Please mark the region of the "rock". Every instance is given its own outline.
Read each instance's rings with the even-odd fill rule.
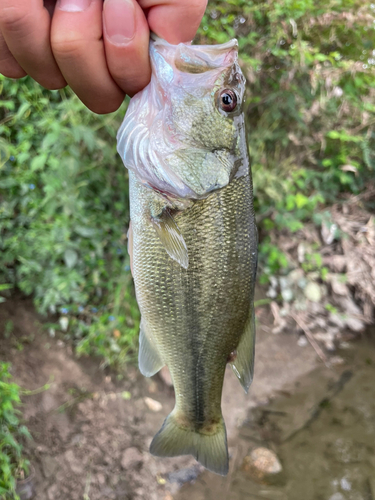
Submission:
[[[96,476],[97,483],[100,485],[104,485],[106,483],[106,479],[104,474],[102,473],[98,473]]]
[[[298,340],[297,342],[298,346],[303,347],[305,347],[308,343],[308,342],[307,338],[303,335],[301,335]]]
[[[283,290],[284,290],[290,286],[290,284],[289,280],[287,276],[282,276],[280,277],[279,278],[280,289]]]
[[[203,469],[200,465],[193,465],[192,467],[186,468],[181,469],[177,471],[171,472],[168,477],[169,482],[173,483],[177,483],[181,485],[185,483],[195,481]]]
[[[321,317],[317,317],[315,320],[315,322],[316,326],[322,329],[324,329],[328,326],[327,325],[325,318]]]
[[[329,245],[332,244],[335,238],[338,229],[336,224],[334,223],[322,221],[321,231],[321,235],[323,240],[325,244]]]
[[[349,292],[347,287],[343,281],[338,277],[335,276],[335,275],[331,275],[333,276],[331,282],[332,289],[335,294],[342,296],[348,296]]]
[[[56,470],[58,466],[58,462],[57,461],[54,457],[47,455],[41,457],[41,461],[43,473],[46,478],[48,478],[52,476]]]
[[[345,500],[345,497],[339,492],[336,493],[329,498],[329,500]]]
[[[309,282],[306,287],[304,291],[306,298],[312,302],[316,302],[317,303],[321,301],[322,295],[320,288],[318,284],[314,282]]]
[[[344,359],[342,357],[338,356],[332,356],[329,361],[331,365],[341,365],[345,363]]]
[[[132,448],[127,448],[123,454],[121,460],[121,465],[124,470],[127,470],[135,467],[143,461],[143,456],[141,452],[136,448],[134,447],[130,447]]]
[[[150,410],[156,412],[160,411],[162,408],[162,404],[159,402],[151,398],[147,397],[145,397],[144,400],[145,403]]]
[[[360,309],[349,296],[345,297],[336,297],[335,300],[340,306],[341,308],[346,314],[351,315],[361,316],[362,314],[361,310]]]
[[[300,268],[296,268],[288,274],[288,278],[291,283],[294,283],[299,284],[300,280],[304,279],[304,273],[302,269]]]
[[[290,288],[286,288],[282,290],[281,293],[283,300],[287,302],[291,302],[293,298],[293,292]]]
[[[330,323],[336,326],[341,330],[343,330],[345,327],[345,321],[339,314],[330,312],[332,313],[329,314],[329,319],[328,317]]]
[[[59,491],[59,486],[56,484],[54,484],[48,489],[47,494],[49,500],[55,500],[57,497],[58,499]]]
[[[346,319],[346,324],[349,329],[355,332],[362,332],[365,328],[365,327],[364,323],[360,320],[356,318],[351,317],[351,318]]]
[[[255,479],[261,482],[274,484],[275,478],[279,478],[282,471],[282,466],[276,454],[272,451],[262,446],[251,451],[250,455],[246,456],[244,460],[243,469]]]
[[[66,462],[67,462],[69,467],[74,474],[82,476],[84,469],[84,465],[82,461],[77,458],[74,454],[73,450],[68,449],[64,454]]]
[[[298,261],[299,263],[303,263],[305,259],[306,249],[305,245],[302,241],[298,246],[297,249]]]

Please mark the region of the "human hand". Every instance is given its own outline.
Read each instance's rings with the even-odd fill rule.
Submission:
[[[59,89],[68,84],[88,108],[97,113],[108,113],[116,110],[122,102],[125,94],[133,95],[149,83],[151,73],[148,52],[150,30],[171,43],[187,42],[194,37],[206,7],[207,0],[103,0],[81,0],[0,0],[0,73],[9,78],[21,78],[27,74],[48,89]]]

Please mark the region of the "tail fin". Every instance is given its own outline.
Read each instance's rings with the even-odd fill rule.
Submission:
[[[201,432],[179,426],[175,413],[173,411],[166,419],[158,433],[155,436],[150,446],[150,451],[153,455],[161,457],[171,457],[192,454],[206,469],[223,476],[227,475],[229,458],[228,454],[226,432],[224,421],[222,417],[219,423],[215,424],[215,428],[208,433],[203,427]]]

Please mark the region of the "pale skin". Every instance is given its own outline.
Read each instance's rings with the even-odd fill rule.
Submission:
[[[208,0],[103,0],[28,0],[0,0],[0,73],[7,77],[17,79],[29,75],[47,89],[59,89],[69,85],[86,106],[91,110],[100,114],[113,112],[120,106],[126,94],[132,96],[148,84],[151,74],[148,50],[150,30],[173,44],[192,40],[200,23]]]

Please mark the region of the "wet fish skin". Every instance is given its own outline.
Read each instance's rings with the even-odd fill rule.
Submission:
[[[160,169],[161,174],[140,175],[139,170],[129,168],[132,235],[131,240],[132,267],[138,302],[142,316],[139,361],[141,372],[150,377],[167,363],[174,384],[176,399],[175,409],[167,418],[151,444],[150,452],[159,456],[175,456],[190,453],[209,470],[224,475],[228,472],[228,457],[225,427],[221,411],[221,395],[225,369],[228,359],[246,392],[253,376],[254,330],[253,299],[257,252],[257,237],[254,217],[252,184],[241,108],[234,116],[220,113],[217,108],[217,92],[224,88],[234,88],[241,99],[243,94],[243,83],[235,57],[226,64],[211,82],[211,88],[197,89],[201,100],[183,98],[179,102],[180,89],[171,96],[178,100],[167,109],[166,121],[171,129],[178,132],[182,146],[168,151],[167,159]],[[179,58],[174,71],[188,70],[189,74],[200,75],[196,67],[200,62],[192,58],[185,67]],[[127,137],[127,149],[133,148],[129,163],[145,154],[138,155],[126,124],[119,137]],[[203,73],[213,73],[211,59],[202,63]],[[169,191],[163,190],[169,175],[172,179]],[[209,164],[202,168],[202,157],[209,156]],[[173,169],[165,176],[166,166]],[[194,149],[193,162],[188,159]],[[184,124],[183,107],[188,125]],[[192,102],[197,109],[188,109]],[[214,159],[208,155],[217,152]]]

